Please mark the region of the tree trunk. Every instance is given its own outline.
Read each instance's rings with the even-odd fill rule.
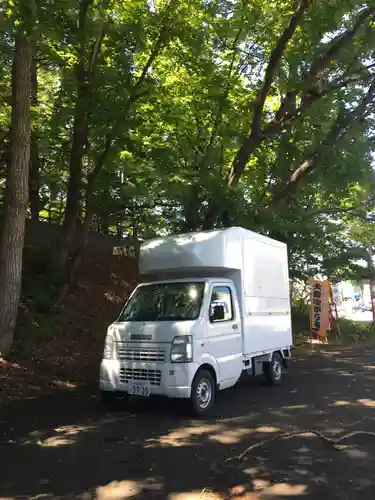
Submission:
[[[218,203],[213,201],[214,200],[209,200],[208,208],[207,209],[202,222],[202,230],[209,230],[213,229],[217,221],[221,211]]]
[[[93,189],[93,183],[89,181],[86,189],[85,214],[83,221],[76,234],[76,244],[71,256],[71,258],[68,269],[68,286],[67,290],[74,286],[76,282],[78,272],[82,264],[87,246],[90,232],[90,225],[92,220],[94,204]]]
[[[122,221],[121,216],[118,216],[116,224],[116,233],[117,237],[122,238],[122,231],[123,233],[122,225]]]
[[[372,247],[370,244],[367,249],[368,260],[369,280],[370,295],[371,299],[371,305],[373,322],[375,325],[375,271],[373,263],[373,256]]]
[[[76,109],[76,115],[74,125],[74,131],[69,170],[69,178],[67,194],[67,201],[64,213],[63,228],[63,239],[60,251],[59,259],[61,267],[65,267],[70,252],[72,248],[77,222],[79,218],[81,207],[82,168],[83,157],[87,140],[87,118],[86,113],[80,104],[82,103],[83,98],[82,96],[77,99],[82,102],[77,104]]]
[[[40,186],[40,167],[41,165],[38,152],[38,139],[35,132],[31,132],[31,137],[30,165],[29,191],[30,207],[31,216],[31,220],[35,222],[39,222],[40,204],[39,192]]]
[[[184,212],[185,220],[182,225],[182,232],[192,232],[200,230],[201,224],[200,215],[199,211],[201,204],[198,191],[200,189],[196,185],[191,188],[191,195],[187,201],[184,205]]]
[[[25,16],[21,21],[21,26],[15,40],[15,51],[12,70],[12,106],[10,159],[7,174],[7,182],[5,198],[5,213],[0,250],[0,356],[9,353],[12,345],[17,318],[22,279],[22,260],[24,244],[25,224],[28,202],[28,186],[30,151],[30,126],[31,66],[32,54],[31,29],[26,27],[23,21],[30,22]],[[29,10],[29,0],[25,0],[21,4],[20,9]]]
[[[40,184],[40,175],[41,165],[39,155],[39,150],[38,143],[39,141],[37,125],[34,125],[31,131],[30,169],[29,182],[29,197],[31,216],[31,221],[39,222],[40,202],[39,194]],[[38,104],[37,66],[37,46],[35,41],[33,41],[32,46],[31,80],[31,105],[36,108]]]
[[[100,218],[100,231],[104,234],[108,235],[109,233],[109,219],[107,214],[103,214]]]
[[[54,217],[55,203],[57,199],[58,191],[57,186],[53,183],[51,183],[48,187],[50,192],[48,208],[48,220],[49,224],[52,224]]]
[[[229,228],[232,224],[231,217],[230,213],[228,209],[224,209],[222,213],[220,218],[222,226],[225,228]]]
[[[182,225],[182,232],[191,232],[198,231],[200,228],[200,222],[199,213],[196,211],[187,207],[185,211],[185,220]]]
[[[73,249],[76,226],[80,215],[81,205],[81,195],[83,170],[83,160],[88,139],[88,120],[90,88],[88,80],[88,76],[85,64],[85,30],[90,0],[81,0],[80,4],[79,21],[79,44],[78,48],[79,54],[79,59],[76,68],[77,90],[77,96],[75,106],[75,113],[69,169],[69,177],[67,193],[67,200],[64,215],[62,237],[58,259],[58,262],[61,269],[65,269],[70,253]]]

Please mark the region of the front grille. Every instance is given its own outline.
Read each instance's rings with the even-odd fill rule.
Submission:
[[[117,347],[118,359],[122,361],[131,361],[154,362],[165,362],[165,350],[155,347],[127,347],[118,342]]]
[[[122,383],[126,383],[129,381],[146,381],[150,383],[150,385],[159,386],[161,382],[161,371],[152,369],[132,368],[120,368],[120,380]]]

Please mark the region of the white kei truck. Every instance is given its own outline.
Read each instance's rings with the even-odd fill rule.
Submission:
[[[143,243],[140,249],[139,268],[145,282],[136,287],[116,320],[108,328],[100,370],[99,388],[104,403],[112,403],[116,397],[159,395],[189,400],[196,415],[203,415],[210,411],[215,403],[217,392],[235,386],[243,371],[255,376],[263,374],[269,383],[277,385],[281,383],[287,362],[291,356],[292,340],[287,248],[285,244],[239,227],[162,237]]]

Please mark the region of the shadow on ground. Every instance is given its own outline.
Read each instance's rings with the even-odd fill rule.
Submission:
[[[176,500],[205,498],[268,499],[274,498],[339,499],[375,498],[375,436],[352,436],[339,451],[318,437],[307,434],[269,443],[250,452],[242,462],[225,460],[239,454],[252,444],[285,432],[314,428],[331,437],[337,437],[356,430],[374,431],[375,393],[375,355],[372,349],[351,348],[317,353],[299,352],[282,387],[267,387],[253,381],[244,381],[239,386],[220,395],[215,417],[204,420],[192,420],[186,416],[184,406],[178,403],[162,400],[133,401],[116,413],[106,414],[101,407],[94,391],[61,393],[55,396],[10,402],[2,406],[0,414],[0,497],[19,499],[74,499],[165,499]]]

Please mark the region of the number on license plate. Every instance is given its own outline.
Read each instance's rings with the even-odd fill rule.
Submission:
[[[141,396],[148,397],[150,394],[149,386],[145,385],[135,384],[130,384],[129,389],[129,394],[137,396]]]

